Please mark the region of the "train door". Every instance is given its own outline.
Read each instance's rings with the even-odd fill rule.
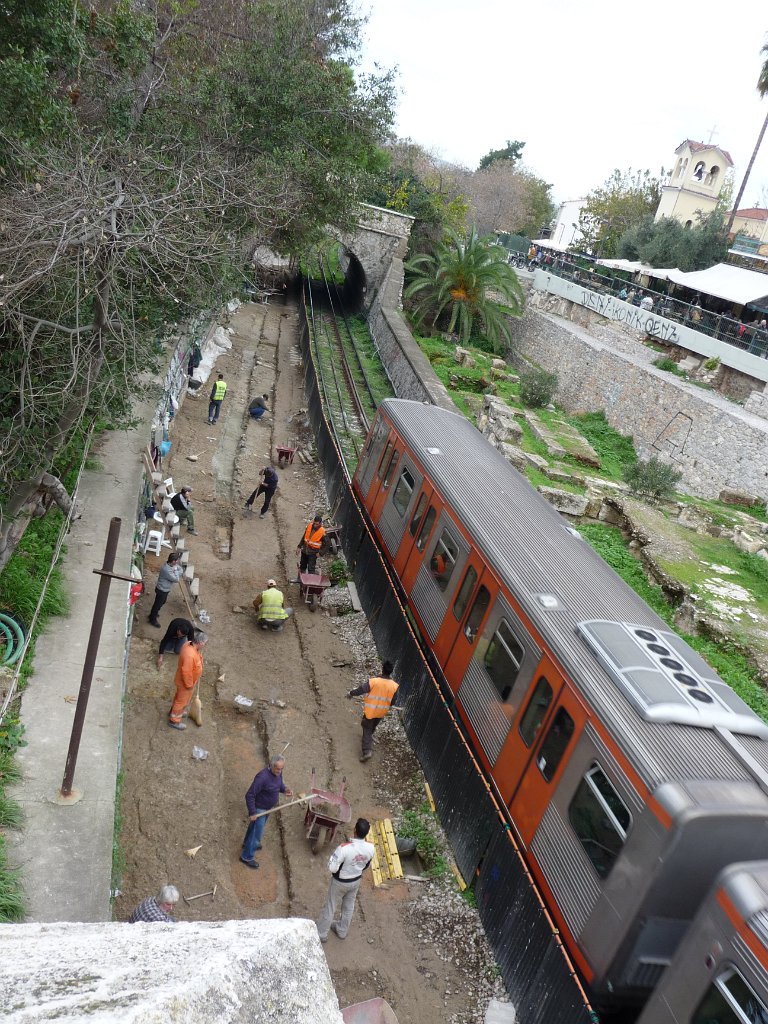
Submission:
[[[435,642],[435,651],[450,687],[455,694],[465,674],[470,660],[477,649],[483,643],[481,629],[487,613],[495,602],[498,592],[498,584],[493,576],[486,571],[480,555],[474,548],[469,554],[462,570],[461,580],[439,633]]]
[[[422,482],[422,476],[411,459],[409,453],[404,452],[393,476],[387,493],[391,495],[391,500],[384,500],[378,520],[378,527],[381,538],[391,557],[395,557],[399,550],[408,524],[417,502]]]
[[[563,770],[575,748],[576,741],[587,720],[587,712],[572,690],[565,686],[561,690],[556,704],[548,714],[533,746],[534,756],[529,758],[525,772],[509,804],[509,808],[521,841],[528,846],[561,778]]]
[[[419,569],[425,548],[430,541],[434,525],[442,506],[438,497],[426,480],[414,507],[408,527],[394,563],[396,572],[406,592],[409,593]]]
[[[377,526],[384,506],[390,494],[390,488],[396,472],[404,444],[396,434],[392,434],[387,441],[366,503],[373,521]]]
[[[426,534],[428,522],[424,524],[425,536],[430,538],[425,544],[424,555],[417,562],[418,568],[410,594],[412,605],[431,640],[435,642],[446,616],[470,550],[469,545],[461,532],[449,515],[446,507],[439,511],[435,508],[437,518]],[[437,658],[444,664],[444,653],[435,650]]]
[[[359,492],[365,500],[373,482],[383,451],[387,438],[391,430],[390,424],[380,415],[370,434],[355,475]]]

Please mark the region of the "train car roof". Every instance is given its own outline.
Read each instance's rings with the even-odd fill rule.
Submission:
[[[464,416],[421,403],[387,398],[380,408],[401,435],[464,527],[469,531],[493,570],[508,586],[570,676],[600,716],[650,788],[665,781],[691,779],[758,780],[764,790],[768,779],[768,727],[666,623],[652,610]]]

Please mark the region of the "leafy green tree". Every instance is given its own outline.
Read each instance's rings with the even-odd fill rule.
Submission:
[[[727,241],[724,212],[716,210],[706,216],[700,217],[694,226],[686,228],[677,220],[665,217],[656,222],[649,216],[621,237],[618,247],[618,254],[620,258],[640,261],[656,268],[677,268],[686,272],[706,268],[725,260],[727,253]]]
[[[758,153],[768,126],[768,113],[759,132],[757,140],[743,178],[726,227],[726,233],[730,235],[737,212],[742,199]],[[766,55],[761,67],[756,87],[761,98],[765,98],[768,94],[768,43],[765,43],[761,49],[761,53]]]
[[[644,494],[656,499],[672,495],[676,486],[683,474],[672,466],[663,462],[653,455],[648,461],[639,460],[626,466],[623,473],[624,479],[634,493]]]
[[[115,422],[130,420],[133,395],[146,388],[143,375],[167,326],[216,305],[232,291],[254,246],[262,244],[292,255],[324,236],[326,225],[349,226],[392,121],[392,82],[389,74],[355,78],[350,63],[359,44],[359,23],[348,0],[192,0],[153,4],[98,0],[88,9],[76,0],[46,0],[30,5],[6,0],[17,16],[12,31],[0,20],[0,82],[10,88],[0,132],[0,333],[0,570],[32,517],[46,512],[46,494],[67,510],[70,498],[55,472],[56,458],[70,440],[100,417]]]
[[[464,237],[450,231],[433,254],[420,254],[405,265],[410,279],[404,293],[406,298],[415,300],[413,308],[417,324],[429,323],[430,328],[440,327],[449,332],[456,331],[463,342],[467,343],[473,335],[483,334],[493,350],[501,351],[504,339],[510,340],[510,326],[505,314],[521,315],[523,306],[523,292],[516,275],[507,263],[505,250],[489,238],[481,237],[472,231]]]
[[[589,193],[579,218],[581,237],[577,246],[605,258],[616,257],[620,239],[629,229],[639,225],[647,216],[655,214],[661,195],[662,181],[660,177],[654,177],[649,170],[634,172],[631,168],[626,172],[616,169],[603,185]]]
[[[515,164],[522,159],[522,151],[525,146],[524,142],[508,140],[504,148],[496,150],[490,150],[480,161],[478,168],[479,171],[485,170],[493,164],[501,161],[508,162]]]

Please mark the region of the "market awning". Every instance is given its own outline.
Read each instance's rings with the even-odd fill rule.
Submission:
[[[599,264],[615,269],[622,269],[643,274],[647,276],[672,282],[695,291],[741,305],[756,304],[768,298],[768,275],[728,264],[719,264],[701,271],[683,272],[675,268],[653,268],[626,260],[598,260]]]

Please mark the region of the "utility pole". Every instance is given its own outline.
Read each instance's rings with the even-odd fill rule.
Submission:
[[[131,577],[114,574],[113,570],[121,527],[121,518],[113,517],[110,522],[102,569],[92,570],[101,577],[98,588],[90,635],[85,657],[62,784],[57,802],[67,804],[76,803],[82,794],[72,788],[81,739],[108,597],[111,580],[116,579],[135,582]]]

